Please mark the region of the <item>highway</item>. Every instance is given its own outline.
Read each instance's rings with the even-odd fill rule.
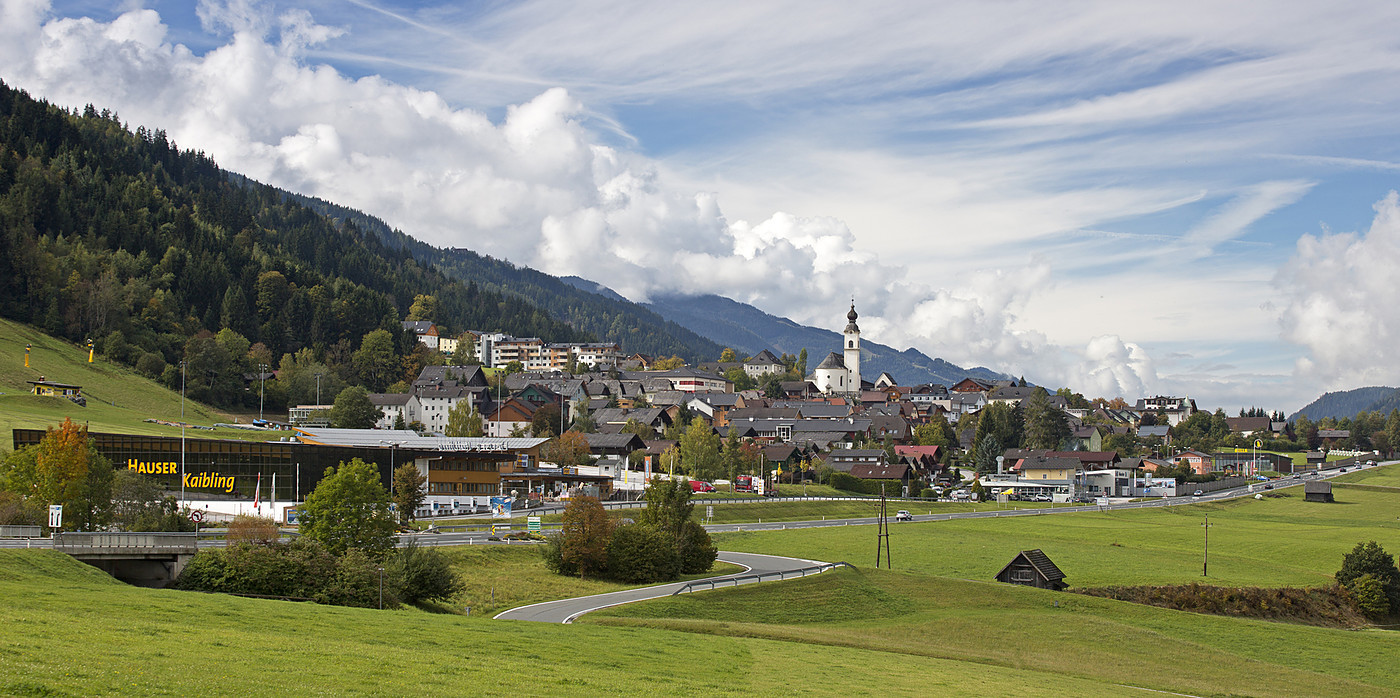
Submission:
[[[569,623],[583,614],[603,608],[672,595],[686,583],[677,582],[610,593],[532,604],[511,609],[498,614],[493,618],[504,620],[518,620],[553,623]],[[746,568],[746,572],[719,576],[712,579],[722,579],[757,574],[795,571],[822,563],[809,560],[767,555],[721,551],[718,557],[720,561],[741,565]]]

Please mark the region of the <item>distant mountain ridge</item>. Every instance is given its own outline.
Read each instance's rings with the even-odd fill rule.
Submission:
[[[660,315],[737,352],[753,355],[767,348],[776,354],[787,353],[797,355],[804,347],[808,352],[808,371],[813,370],[828,353],[842,349],[842,336],[836,332],[802,325],[786,318],[774,316],[749,305],[716,295],[672,295],[656,297],[644,305]],[[968,377],[983,380],[1007,380],[1013,377],[982,367],[966,369],[941,359],[932,358],[913,348],[902,351],[862,338],[862,377],[871,381],[882,372],[889,372],[902,386],[929,383],[952,385]],[[833,310],[838,315],[844,315],[844,308]]]
[[[1350,418],[1363,411],[1379,411],[1386,415],[1391,409],[1400,408],[1400,391],[1395,388],[1383,386],[1374,386],[1326,393],[1288,417],[1291,422],[1300,415],[1305,415],[1311,420],[1316,420],[1326,417],[1340,418],[1345,417]]]

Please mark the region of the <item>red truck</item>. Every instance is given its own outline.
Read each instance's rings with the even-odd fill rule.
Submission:
[[[693,493],[714,492],[715,488],[712,484],[703,481],[691,480],[690,484]]]
[[[776,484],[768,484],[763,477],[754,476],[740,475],[735,478],[734,489],[737,492],[750,492],[758,494],[762,496],[777,496],[777,491]]]

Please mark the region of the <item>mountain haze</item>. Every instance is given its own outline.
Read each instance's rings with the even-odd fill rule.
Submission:
[[[1350,418],[1363,411],[1379,411],[1383,414],[1388,414],[1390,410],[1400,408],[1400,391],[1395,388],[1382,386],[1373,386],[1326,393],[1288,417],[1290,421],[1302,414],[1314,421],[1325,417],[1342,418]]]
[[[776,354],[789,353],[796,355],[804,348],[808,351],[808,371],[812,370],[830,352],[842,349],[842,336],[836,332],[802,325],[791,320],[766,313],[752,306],[714,295],[666,296],[653,298],[646,306],[661,315],[740,353],[755,354],[767,348]],[[981,367],[965,369],[943,360],[932,358],[913,348],[900,351],[862,336],[862,376],[871,381],[882,372],[888,372],[902,385],[929,383],[952,385],[967,377],[985,380],[1000,380],[1012,377]],[[843,318],[846,308],[834,308],[833,314]]]

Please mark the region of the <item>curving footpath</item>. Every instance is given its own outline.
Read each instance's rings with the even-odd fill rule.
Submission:
[[[495,619],[532,621],[554,623],[572,623],[574,619],[586,613],[603,608],[672,595],[686,583],[677,582],[668,584],[521,606],[496,614]],[[824,563],[804,559],[758,554],[721,551],[718,556],[718,560],[747,567],[745,572],[711,578],[718,580],[756,574],[773,573],[799,570]],[[745,581],[740,583],[757,583],[757,581]]]

